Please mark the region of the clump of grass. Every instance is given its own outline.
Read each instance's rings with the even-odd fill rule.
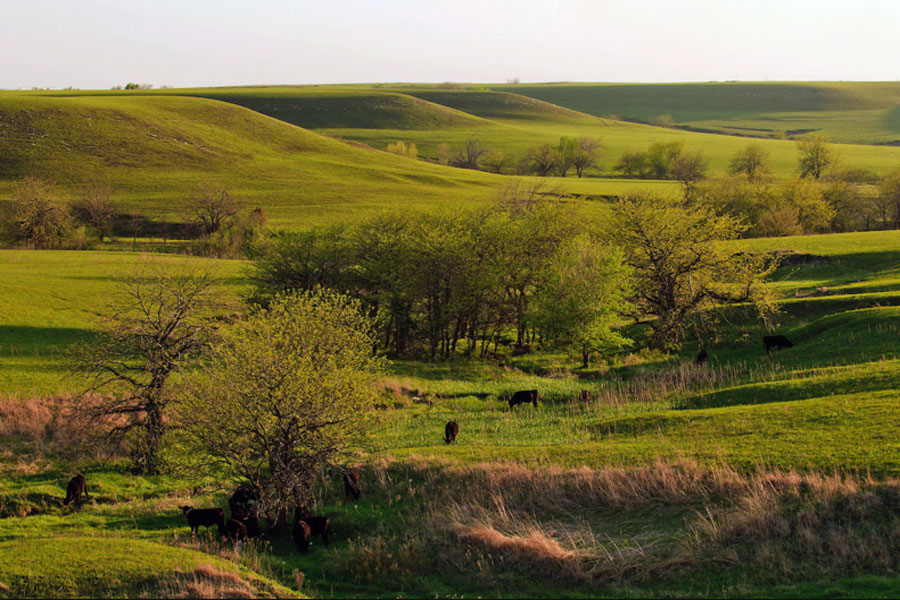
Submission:
[[[200,566],[188,573],[180,573],[149,588],[139,596],[145,598],[165,597],[170,598],[250,598],[273,597],[267,593],[261,593],[238,575],[234,573],[218,569],[208,563]]]

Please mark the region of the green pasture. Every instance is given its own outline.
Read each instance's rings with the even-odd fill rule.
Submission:
[[[648,122],[663,115],[669,115],[677,125],[733,135],[764,137],[784,134],[795,135],[813,130],[823,130],[837,142],[857,144],[878,144],[897,143],[900,138],[900,84],[892,82],[714,82],[710,83],[644,84],[583,84],[569,83],[536,85],[492,86],[493,89],[511,92],[597,116],[616,115],[626,119]]]
[[[242,261],[201,259],[152,253],[0,250],[0,398],[12,396],[27,397],[49,394],[80,391],[86,383],[71,376],[71,358],[68,352],[74,344],[90,341],[102,323],[102,318],[121,291],[116,279],[159,264],[166,268],[210,270],[223,280],[215,298],[223,304],[222,311],[235,311],[240,292],[245,288]]]

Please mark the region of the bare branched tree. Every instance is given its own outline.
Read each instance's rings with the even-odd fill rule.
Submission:
[[[110,438],[120,440],[133,434],[136,469],[145,474],[158,474],[161,468],[160,451],[167,420],[166,410],[171,399],[170,378],[201,350],[211,338],[212,328],[210,321],[204,314],[214,279],[210,273],[197,271],[185,266],[176,272],[164,270],[163,265],[155,264],[135,275],[123,278],[120,283],[122,295],[108,315],[99,343],[82,345],[78,353],[78,368],[91,376],[92,391],[103,392],[102,400],[82,403],[81,410],[98,419],[113,419],[115,424],[108,433]]]
[[[90,227],[101,242],[106,238],[112,238],[113,223],[116,213],[116,205],[112,198],[112,188],[105,186],[92,186],[84,189],[77,200],[72,205],[72,213],[78,221]]]
[[[192,205],[193,216],[203,235],[208,236],[213,234],[232,223],[240,209],[240,204],[226,189],[220,186],[203,189]]]
[[[489,151],[487,147],[474,136],[467,139],[465,145],[451,161],[452,166],[471,169],[479,169],[482,159]]]

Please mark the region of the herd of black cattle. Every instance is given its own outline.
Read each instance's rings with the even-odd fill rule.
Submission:
[[[195,508],[191,506],[180,507],[187,520],[192,534],[197,534],[200,527],[217,526],[220,535],[237,542],[259,537],[261,533],[257,506],[258,494],[250,485],[240,485],[229,499],[231,517],[225,521],[223,508]],[[320,536],[324,544],[328,548],[331,522],[327,516],[312,516],[305,505],[300,505],[295,508],[292,524],[292,538],[299,551],[306,554],[313,536]],[[68,482],[64,505],[81,503],[82,497],[88,498],[86,478],[78,473]],[[361,495],[358,469],[349,467],[343,473],[345,497],[359,499]],[[538,389],[515,391],[508,399],[510,409],[521,404],[531,403],[534,407],[538,406]],[[783,335],[763,336],[764,347],[768,354],[773,349],[791,348],[793,344]],[[459,424],[452,420],[445,425],[444,440],[446,444],[454,443],[459,432]],[[699,365],[705,364],[709,357],[706,349],[701,349],[695,361]],[[579,401],[590,402],[593,396],[589,390],[582,390],[579,395]]]

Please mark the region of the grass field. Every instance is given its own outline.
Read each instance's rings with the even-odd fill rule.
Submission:
[[[497,86],[492,89],[512,92],[597,116],[618,115],[628,119],[647,122],[664,115],[671,116],[678,125],[735,135],[765,137],[786,133],[793,134],[814,130],[826,131],[835,141],[854,144],[884,144],[900,142],[900,85],[896,82],[773,82],[767,83],[723,82],[719,83],[646,84],[564,84]]]

